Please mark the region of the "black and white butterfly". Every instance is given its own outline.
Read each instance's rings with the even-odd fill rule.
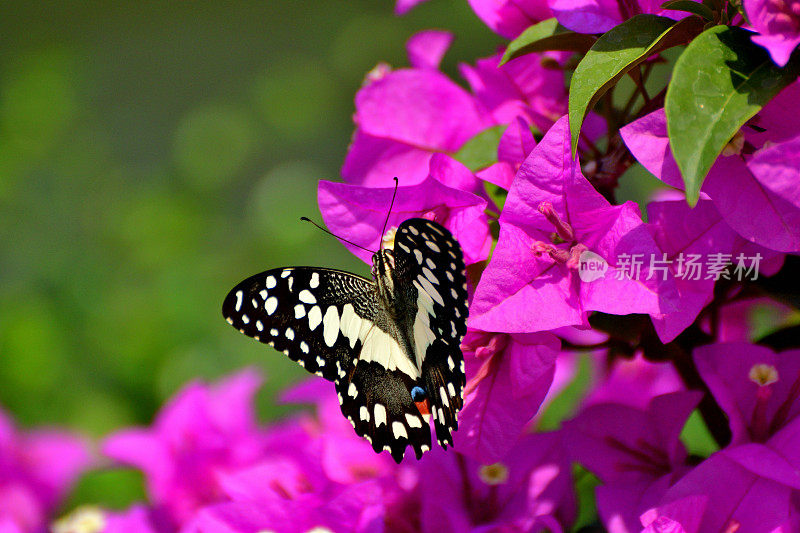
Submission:
[[[431,446],[429,419],[433,418],[437,440],[445,448],[453,443],[451,432],[457,430],[457,414],[463,405],[464,365],[460,344],[465,333],[468,307],[465,267],[460,246],[447,229],[428,219],[414,218],[402,222],[394,234],[393,244],[385,245],[373,255],[372,280],[343,271],[313,267],[289,267],[270,270],[251,277],[238,284],[227,296],[221,309],[226,320],[244,334],[278,349],[309,371],[334,382],[343,414],[352,424],[357,434],[366,438],[376,452],[386,450],[400,463],[409,444],[419,459]]]

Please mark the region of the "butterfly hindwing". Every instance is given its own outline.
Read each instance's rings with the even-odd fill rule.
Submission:
[[[372,327],[377,307],[374,283],[362,277],[338,270],[308,267],[292,267],[269,270],[244,280],[229,293],[223,304],[223,315],[232,325],[243,333],[275,348],[311,372],[333,381],[338,377],[338,369],[350,367],[362,335]]]
[[[388,450],[396,462],[400,462],[408,445],[412,446],[418,459],[431,448],[430,425],[421,414],[412,400],[410,391],[417,384],[411,377],[402,372],[388,370],[385,366],[377,362],[357,360],[343,378],[335,382],[342,412],[351,423],[358,435],[367,438],[376,452]]]
[[[414,289],[400,288],[416,296],[416,315],[408,321],[409,335],[413,340],[422,379],[428,394],[438,440],[443,445],[452,443],[451,432],[457,429],[456,415],[463,403],[463,389],[465,382],[463,358],[460,345],[466,330],[468,306],[465,266],[460,246],[447,229],[432,221],[417,218],[407,220],[399,226],[395,235],[394,250],[397,278]]]

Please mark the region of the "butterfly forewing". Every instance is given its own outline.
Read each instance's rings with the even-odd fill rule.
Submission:
[[[374,283],[362,277],[338,270],[309,267],[290,267],[270,270],[244,280],[229,293],[223,304],[223,315],[232,325],[243,333],[271,346],[284,353],[309,371],[332,381],[336,380],[340,371],[350,367],[360,345],[359,336],[366,333],[372,326],[377,306]]]
[[[464,368],[460,344],[466,331],[466,321],[468,313],[468,299],[464,261],[460,246],[447,229],[436,223],[425,219],[408,219],[399,226],[395,235],[394,251],[398,289],[416,295],[416,314],[408,324],[424,386],[427,392],[439,442],[452,445],[451,432],[457,429],[456,414],[463,404]]]

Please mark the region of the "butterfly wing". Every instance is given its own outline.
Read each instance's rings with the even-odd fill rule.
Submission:
[[[337,380],[341,372],[351,367],[362,336],[372,327],[377,307],[374,283],[362,277],[338,270],[308,267],[292,267],[269,270],[251,277],[238,284],[224,300],[222,312],[227,321],[241,332],[281,351],[306,369],[331,381]]]
[[[358,435],[368,438],[376,452],[388,450],[396,461],[400,462],[407,446],[412,445],[418,458],[430,447],[430,429],[412,400],[410,391],[420,379],[420,372],[392,333],[391,321],[378,302],[373,282],[343,271],[306,267],[294,267],[270,270],[244,280],[229,293],[223,304],[223,316],[239,331],[279,350],[308,370],[335,383],[342,413],[352,423]]]
[[[396,275],[400,289],[415,299],[415,315],[409,318],[406,325],[414,346],[417,363],[427,393],[439,443],[443,446],[452,445],[451,432],[457,430],[457,414],[463,404],[463,388],[465,384],[464,364],[460,344],[466,332],[468,305],[465,266],[460,246],[447,229],[433,221],[417,218],[404,221],[398,228],[395,235],[394,248]]]
[[[412,446],[418,460],[431,446],[430,425],[422,416],[409,393],[417,382],[403,372],[389,369],[382,364],[374,361],[358,360],[336,384],[342,411],[351,423],[357,434],[366,438],[376,452],[389,451],[396,462],[400,462],[408,445]]]

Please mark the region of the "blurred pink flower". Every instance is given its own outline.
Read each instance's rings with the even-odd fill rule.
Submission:
[[[603,33],[637,14],[654,14],[677,19],[685,17],[687,13],[675,10],[662,9],[661,5],[665,3],[660,0],[548,0],[548,4],[558,20],[564,27],[577,32],[590,34]]]
[[[523,435],[499,461],[491,464],[482,464],[453,451],[433,450],[420,461],[419,495],[421,499],[421,524],[419,530],[432,533],[470,531],[551,531],[555,533],[568,530],[575,516],[576,507],[572,484],[571,467],[565,453],[561,432]]]
[[[701,394],[695,390],[662,395],[654,398],[645,410],[618,404],[596,404],[585,409],[574,419],[564,423],[564,441],[570,452],[571,459],[579,462],[595,474],[602,483],[596,490],[598,512],[606,528],[613,533],[628,533],[640,530],[639,515],[657,504],[666,491],[688,470],[686,450],[678,438],[687,418],[700,400]]]
[[[469,0],[470,5],[480,19],[491,29],[500,35],[509,39],[513,39],[529,26],[547,19],[553,16],[545,0]]]
[[[53,513],[62,501],[70,487],[81,473],[89,467],[91,462],[86,442],[74,435],[61,431],[40,429],[22,432],[15,428],[11,419],[0,410],[0,531],[38,532],[44,530]]]
[[[794,50],[800,42],[800,3],[790,0],[744,0],[744,7],[749,19],[752,28],[760,34],[752,37],[753,42],[762,46],[767,49],[774,62],[780,66],[785,66]]]
[[[121,463],[141,469],[145,475],[150,502],[159,510],[163,510],[174,524],[179,525],[189,519],[198,508],[221,497],[220,476],[246,467],[261,459],[265,451],[280,444],[278,439],[271,440],[268,435],[257,427],[252,399],[262,380],[252,371],[244,371],[212,386],[201,383],[189,384],[165,405],[150,428],[130,429],[123,430],[107,438],[103,444],[103,453]]]

